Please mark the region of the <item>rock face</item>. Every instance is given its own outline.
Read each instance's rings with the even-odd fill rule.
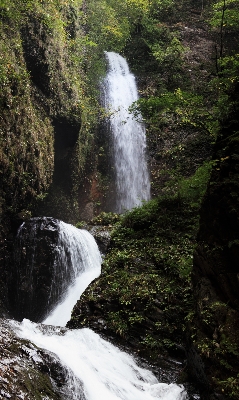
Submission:
[[[198,244],[194,259],[193,281],[196,300],[196,316],[194,322],[194,340],[203,358],[209,378],[217,386],[220,394],[224,380],[223,391],[235,399],[239,396],[238,374],[239,370],[238,356],[239,352],[239,340],[238,336],[239,322],[239,198],[239,153],[238,128],[238,97],[239,87],[235,87],[233,102],[234,109],[230,114],[228,120],[224,122],[216,146],[214,166],[204,202],[202,206],[200,228],[198,236]]]
[[[104,254],[105,254],[109,248],[110,244],[111,237],[110,234],[110,228],[107,229],[107,228],[99,226],[94,226],[88,231],[92,234],[96,241],[99,248],[103,255]]]
[[[1,359],[0,370],[1,379],[0,384],[0,399],[22,399],[29,400],[38,399],[59,400],[63,398],[70,398],[67,389],[67,373],[61,363],[49,352],[40,349],[28,341],[17,337],[9,325],[8,321],[0,319],[0,355]]]
[[[0,46],[1,50],[0,109],[1,119],[0,142],[0,177],[1,181],[0,195],[0,314],[5,315],[9,305],[6,297],[8,273],[11,263],[12,246],[16,232],[21,223],[32,215],[48,215],[75,223],[79,220],[79,208],[81,208],[82,200],[77,190],[83,176],[85,167],[89,164],[89,155],[92,151],[93,141],[89,119],[85,110],[85,124],[82,120],[82,110],[87,108],[82,88],[86,82],[86,75],[82,65],[82,59],[84,52],[84,13],[80,5],[67,2],[44,3],[35,0],[30,8],[14,0],[10,4],[1,6]],[[53,22],[48,24],[48,20]]]
[[[41,217],[43,218],[34,218],[27,221],[22,225],[18,233],[15,244],[14,259],[14,264],[11,272],[11,276],[9,282],[9,299],[10,305],[14,318],[20,320],[27,318],[37,322],[42,320],[46,312],[55,300],[51,294],[52,288],[52,283],[54,276],[56,263],[59,264],[59,260],[57,259],[58,251],[57,245],[59,234],[59,221],[52,218]]]

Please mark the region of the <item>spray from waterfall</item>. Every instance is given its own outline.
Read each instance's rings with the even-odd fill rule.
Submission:
[[[113,52],[107,52],[105,53],[108,64],[108,72],[102,84],[103,100],[104,106],[110,116],[109,121],[112,140],[112,147],[115,173],[116,189],[116,212],[121,213],[134,207],[142,205],[142,201],[146,201],[150,199],[150,183],[146,157],[146,140],[145,127],[140,115],[135,119],[132,113],[129,112],[129,108],[138,98],[138,94],[134,75],[130,73],[128,65],[125,59],[118,54]]]

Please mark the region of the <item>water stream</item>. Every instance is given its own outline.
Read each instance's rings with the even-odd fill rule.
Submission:
[[[60,221],[59,223],[60,229],[59,233],[58,246],[59,250],[58,259],[61,258],[60,264],[65,266],[63,273],[70,275],[69,283],[68,287],[63,296],[60,296],[60,301],[56,301],[57,305],[53,309],[43,321],[44,324],[61,326],[65,326],[71,316],[71,312],[78,299],[87,287],[94,279],[100,275],[101,269],[101,256],[96,243],[92,235],[87,230],[78,229],[71,225]],[[66,249],[70,254],[70,263],[66,256]],[[61,271],[56,271],[56,279],[58,276]],[[56,292],[55,285],[52,285],[54,289]],[[62,280],[65,278],[62,275]]]
[[[126,60],[118,54],[113,52],[105,52],[108,65],[108,72],[102,86],[104,106],[109,115],[109,121],[111,134],[116,186],[116,212],[121,213],[134,207],[141,205],[142,201],[146,201],[150,199],[150,182],[146,157],[146,140],[145,127],[142,118],[139,114],[136,121],[132,113],[129,112],[129,108],[138,98],[137,88],[134,75],[130,71]]]
[[[187,395],[183,388],[175,384],[160,383],[151,371],[140,367],[132,357],[105,340],[88,328],[73,330],[62,329],[57,325],[63,325],[70,314],[73,302],[78,298],[91,279],[99,275],[101,257],[97,246],[93,238],[88,232],[80,231],[68,224],[60,223],[60,234],[61,240],[65,237],[69,246],[68,250],[74,263],[79,263],[75,277],[71,282],[61,303],[56,306],[55,310],[40,325],[24,318],[22,323],[11,320],[11,325],[19,337],[28,339],[40,347],[54,353],[56,358],[60,361],[67,371],[68,387],[68,394],[64,398],[68,400],[72,399],[85,400],[153,400],[157,399],[166,400],[187,400]],[[64,255],[64,244],[62,244],[62,252],[59,247],[59,257]],[[46,325],[50,323],[56,325],[55,327]],[[81,267],[82,260],[84,260],[84,268]],[[75,255],[81,253],[81,257]]]

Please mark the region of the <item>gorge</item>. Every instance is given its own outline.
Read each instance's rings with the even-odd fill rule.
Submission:
[[[6,320],[26,317],[35,321],[15,328],[20,332],[34,331],[40,342],[45,329],[50,334],[52,328],[34,324],[44,320],[52,308],[55,296],[67,287],[59,275],[59,291],[55,295],[51,284],[59,257],[52,244],[58,237],[60,224],[68,223],[92,232],[104,254],[101,274],[93,272],[85,286],[95,277],[76,303],[65,327],[58,327],[59,338],[68,336],[67,329],[83,329],[90,341],[95,341],[99,334],[147,361],[154,370],[159,381],[186,385],[189,398],[235,400],[239,399],[238,284],[238,109],[239,105],[238,94],[238,0],[177,1],[171,0],[87,0],[3,0],[0,5],[0,245],[0,336],[1,374],[0,389],[2,398],[51,399],[69,398],[68,370],[51,353],[16,335]],[[132,174],[123,196],[130,194],[127,203],[115,201],[122,183],[117,177],[116,156],[112,143],[113,124],[118,125],[118,103],[106,111],[100,91],[118,82],[131,81],[135,74],[139,93],[130,106],[130,114],[123,112],[121,128],[129,126],[132,115],[138,122],[137,135],[141,159],[137,167],[145,177],[150,176],[150,193],[146,181],[139,183]],[[116,54],[126,58],[130,69],[113,78],[106,57],[123,62]],[[33,219],[37,225],[39,242],[30,253],[30,245],[21,244],[17,235],[19,227],[28,244],[35,237],[30,228]],[[68,248],[75,244],[67,239],[63,252],[66,261],[58,263],[73,266]],[[82,391],[82,384],[71,374],[70,380]],[[178,367],[169,380],[171,363]],[[65,281],[71,282],[75,275],[73,271]],[[124,149],[132,159],[130,145]],[[191,394],[189,381],[196,387]],[[37,263],[31,256],[35,251]]]

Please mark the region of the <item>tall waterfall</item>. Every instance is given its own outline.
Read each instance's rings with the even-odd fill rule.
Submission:
[[[110,116],[109,121],[112,138],[113,155],[115,172],[116,188],[116,212],[120,213],[142,204],[143,199],[146,201],[150,199],[150,182],[146,159],[146,141],[145,128],[141,117],[139,116],[135,119],[128,109],[138,98],[138,94],[134,75],[130,73],[128,65],[125,59],[118,54],[113,52],[105,52],[108,63],[108,72],[106,77],[103,82],[103,102],[106,109]]]
[[[30,340],[39,347],[51,352],[52,357],[61,362],[66,372],[67,390],[62,399],[71,400],[152,400],[158,399],[165,400],[186,400],[187,396],[183,387],[173,384],[160,383],[151,372],[138,366],[133,357],[120,350],[89,329],[69,330],[59,327],[47,326],[47,324],[63,325],[68,318],[68,313],[72,308],[74,303],[91,280],[99,274],[100,268],[100,256],[98,248],[92,236],[87,232],[78,230],[70,225],[59,222],[58,261],[62,265],[61,256],[66,264],[70,262],[70,270],[74,269],[74,279],[69,281],[69,286],[63,300],[41,325],[24,319],[22,323],[11,320],[10,324],[19,337]],[[65,265],[64,274],[68,274],[68,265]],[[66,258],[66,248],[70,252]]]

